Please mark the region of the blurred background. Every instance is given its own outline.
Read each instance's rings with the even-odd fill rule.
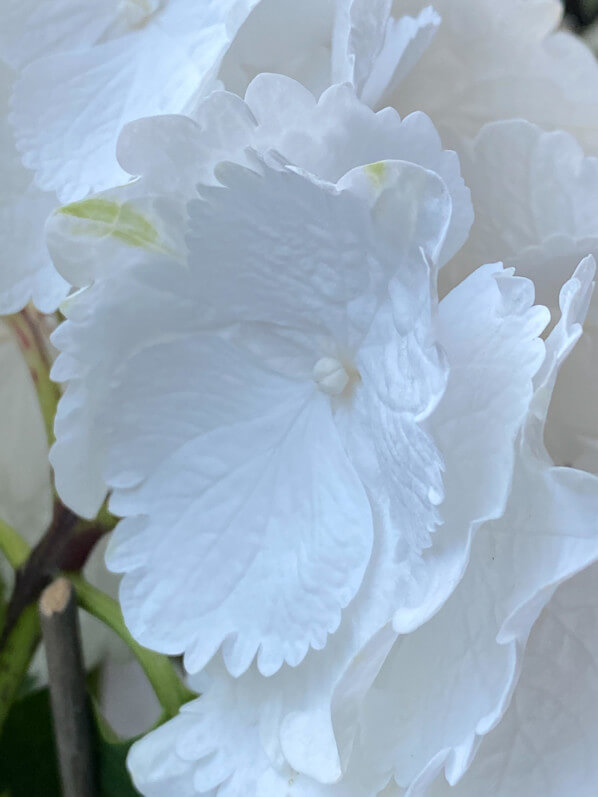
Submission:
[[[598,0],[566,0],[565,5],[568,17],[568,22],[572,28],[578,30],[591,29],[598,20]]]

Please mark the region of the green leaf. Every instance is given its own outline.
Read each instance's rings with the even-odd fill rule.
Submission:
[[[4,791],[12,797],[61,797],[52,726],[48,690],[43,690],[33,693],[14,704],[6,721],[0,740],[0,792]]]
[[[109,743],[102,739],[99,748],[100,797],[139,797],[139,793],[133,785],[126,766],[126,758],[133,740],[117,743]]]
[[[10,797],[61,797],[61,793],[55,746],[50,703],[48,689],[43,689],[29,695],[13,705],[0,740],[0,795]],[[103,728],[103,722],[94,711],[95,725],[95,749],[99,786],[99,797],[139,797],[126,768],[126,757],[133,740],[113,742],[114,736]]]

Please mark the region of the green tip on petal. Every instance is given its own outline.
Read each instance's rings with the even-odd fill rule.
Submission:
[[[92,198],[67,204],[56,211],[61,214],[70,216],[96,223],[86,227],[85,233],[100,236],[110,235],[133,247],[163,250],[156,227],[146,218],[127,204],[122,204],[115,201],[99,198]]]
[[[382,161],[369,164],[364,167],[365,172],[376,188],[380,188],[384,183],[386,175],[386,164]]]

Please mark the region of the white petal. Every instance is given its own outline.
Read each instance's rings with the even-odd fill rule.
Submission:
[[[314,364],[332,353],[318,346],[359,346],[386,292],[389,275],[401,265],[393,289],[395,318],[385,313],[379,328],[368,340],[363,377],[372,405],[372,426],[395,414],[396,435],[387,443],[382,429],[376,432],[381,466],[394,454],[416,464],[419,483],[440,466],[433,444],[412,452],[418,422],[436,402],[445,384],[432,341],[429,261],[440,251],[449,225],[451,201],[438,176],[405,162],[386,162],[350,172],[343,189],[314,182],[296,172],[252,163],[259,173],[228,164],[220,173],[228,185],[200,189],[205,198],[194,203],[190,264],[169,261],[143,250],[114,268],[97,269],[95,283],[68,301],[69,320],[53,337],[62,352],[55,369],[72,380],[60,405],[53,458],[60,492],[69,501],[84,497],[89,513],[96,508],[90,490],[102,484],[113,489],[112,509],[126,516],[115,537],[112,563],[126,572],[123,592],[125,611],[134,630],[153,646],[187,652],[187,667],[198,668],[214,653],[225,635],[223,653],[232,672],[243,671],[256,653],[261,671],[272,673],[284,658],[296,664],[312,646],[302,665],[280,670],[285,702],[277,727],[284,756],[326,781],[335,781],[351,750],[361,702],[395,634],[387,625],[394,609],[386,588],[393,580],[390,556],[380,588],[377,567],[402,533],[405,548],[411,544],[405,529],[416,529],[421,494],[433,521],[436,510],[425,490],[411,503],[407,476],[400,499],[411,516],[376,546],[378,563],[368,576],[366,596],[348,604],[349,620],[325,645],[327,632],[337,628],[340,610],[355,595],[370,555],[371,508],[341,445],[331,414],[330,402],[311,380]],[[263,460],[273,462],[277,452],[264,450],[289,429],[279,447],[285,459],[232,522],[240,532],[230,547],[218,529],[244,497],[241,482]],[[296,525],[311,493],[321,502],[337,494],[337,483],[344,494],[317,520],[323,536],[301,537]],[[380,630],[389,635],[346,686],[341,680],[364,643]],[[273,536],[263,522],[268,508],[286,518]],[[386,357],[388,383],[374,372],[377,358]],[[89,412],[79,433],[70,413]],[[201,492],[220,470],[222,486]],[[352,243],[341,260],[337,253],[347,236]],[[300,470],[322,474],[313,486]],[[300,379],[306,379],[312,403],[301,410],[307,395]],[[232,221],[238,234],[232,238],[223,225]],[[338,686],[341,696],[338,711],[332,708]],[[300,549],[301,567],[292,565],[287,569]],[[325,285],[315,264],[329,275]],[[401,393],[393,397],[399,376]],[[245,459],[245,470],[232,470]]]
[[[477,215],[469,241],[443,273],[447,285],[469,271],[479,258],[500,258],[534,281],[538,300],[548,306],[556,319],[560,287],[570,272],[572,264],[590,252],[598,256],[598,159],[585,156],[578,143],[566,133],[547,133],[525,121],[493,123],[482,130],[464,161],[464,171],[471,187]],[[598,422],[593,408],[598,397],[598,294],[591,301],[584,336],[565,364],[557,384],[547,423],[546,440],[550,453],[558,464],[570,464],[598,473]]]
[[[169,197],[162,198],[149,194],[138,180],[128,184],[60,207],[47,219],[46,227],[48,248],[61,275],[76,287],[88,286],[93,280],[107,276],[109,270],[117,271],[139,253],[169,256],[183,263],[186,255],[185,235],[186,231],[185,203],[182,199]],[[70,303],[67,298],[64,308]]]
[[[540,617],[532,632],[523,662],[523,669],[509,709],[499,726],[485,739],[471,768],[459,783],[451,788],[442,780],[429,790],[430,797],[475,797],[490,790],[497,797],[526,797],[537,794],[554,797],[570,794],[593,797],[598,774],[595,752],[598,735],[598,678],[598,638],[598,571],[595,564],[560,587]]]
[[[598,69],[593,55],[577,37],[565,32],[551,33],[559,24],[562,13],[561,4],[555,1],[524,3],[513,0],[497,3],[492,0],[480,0],[472,10],[470,0],[437,0],[432,4],[442,20],[437,34],[415,66],[397,88],[384,96],[380,103],[394,105],[403,115],[417,109],[428,113],[448,141],[475,135],[484,123],[500,119],[525,118],[545,128],[570,130],[591,152],[598,152],[598,138],[595,131],[598,120]],[[425,0],[408,0],[400,5],[400,13],[418,15],[429,3]]]
[[[598,504],[598,480],[586,473],[552,467],[541,447],[541,431],[553,382],[559,367],[578,335],[577,321],[585,313],[584,295],[592,276],[583,263],[563,294],[563,317],[547,341],[548,355],[536,378],[534,399],[524,436],[520,443],[513,480],[514,486],[503,517],[486,524],[477,532],[465,577],[442,609],[432,620],[397,643],[380,674],[368,706],[372,735],[362,732],[372,756],[395,758],[397,783],[406,787],[445,766],[448,780],[453,784],[466,770],[479,744],[479,736],[487,733],[505,712],[519,671],[520,656],[534,621],[558,584],[598,557],[595,521]]]
[[[207,88],[235,30],[229,17],[234,2],[189,3],[182,0],[171,0],[148,19],[144,25],[130,33],[100,42],[92,47],[61,51],[33,61],[23,71],[15,87],[12,119],[25,166],[35,170],[37,185],[46,190],[55,190],[63,202],[81,198],[91,191],[102,190],[124,181],[125,177],[114,156],[117,138],[122,125],[141,116],[182,112],[193,97]]]
[[[190,196],[197,182],[213,182],[213,169],[218,162],[225,159],[248,165],[246,148],[250,145],[259,152],[276,151],[291,163],[322,179],[336,183],[352,168],[388,159],[412,162],[438,174],[446,184],[452,199],[453,212],[440,262],[445,263],[465,242],[473,217],[468,191],[460,175],[459,161],[455,153],[443,150],[440,139],[429,119],[422,114],[414,114],[402,121],[391,108],[375,114],[357,98],[353,89],[348,86],[334,86],[324,92],[318,101],[299,83],[281,75],[261,74],[247,88],[246,104],[233,94],[216,92],[198,105],[193,114],[197,127],[184,117],[153,118],[132,123],[124,130],[119,143],[119,160],[131,174],[142,176],[146,191],[177,192]]]
[[[310,646],[321,647],[328,633],[337,628],[341,610],[356,592],[369,557],[371,526],[369,503],[339,444],[324,397],[307,398],[299,393],[298,402],[289,405],[289,396],[273,388],[267,404],[280,408],[251,421],[240,422],[191,441],[166,461],[127,504],[150,518],[142,529],[135,528],[135,541],[128,538],[126,521],[116,533],[110,558],[111,567],[119,569],[119,540],[147,551],[142,564],[126,576],[121,588],[121,600],[128,625],[143,644],[172,653],[186,651],[186,665],[192,672],[202,667],[222,642],[225,660],[231,672],[244,672],[259,649],[258,664],[266,675],[277,670],[284,660],[297,665]],[[218,371],[201,359],[196,361],[207,379],[218,379]],[[246,372],[242,390],[250,393],[252,380],[265,378],[259,373],[252,379]],[[248,355],[238,354],[237,373],[243,375],[241,363]]]
[[[79,48],[88,47],[96,43],[118,16],[119,0],[107,0],[101,3],[81,3],[76,0],[58,0],[52,3],[40,3],[35,0],[7,0],[3,5],[2,27],[0,31],[0,55],[4,61],[14,68],[21,68],[37,58],[52,53]]]
[[[364,0],[350,0],[339,4],[339,14],[336,22],[333,52],[333,82],[337,83],[350,82],[354,87],[360,95],[372,70],[378,54],[382,48],[392,0],[375,0],[369,3]]]
[[[381,107],[383,95],[392,94],[417,63],[422,55],[429,46],[442,20],[432,7],[426,7],[415,18],[405,15],[397,19],[391,18],[387,24],[383,46],[372,66],[360,96],[367,103],[373,107]]]
[[[363,587],[355,601],[347,609],[341,629],[328,640],[324,651],[311,653],[295,671],[284,670],[268,682],[269,701],[282,701],[282,724],[274,726],[261,744],[274,743],[279,733],[281,751],[293,768],[327,783],[333,783],[347,763],[357,728],[356,721],[363,696],[394,638],[390,628],[379,639],[377,653],[370,646],[367,653],[361,648],[376,623],[384,624],[384,607],[393,606],[384,590],[397,574],[392,577],[385,573],[392,558],[390,552],[377,550]],[[306,777],[291,774],[292,791],[281,790],[291,786],[283,768],[268,769],[261,784],[270,784],[264,794],[290,793],[300,795],[320,794],[359,795],[364,783],[380,783],[380,789],[390,776],[392,765],[385,771],[371,770],[372,762],[380,762],[380,750],[384,750],[377,733],[371,733],[377,752],[366,756],[363,767],[350,763],[348,773],[337,786],[324,787]],[[525,342],[527,334],[538,333],[538,323],[526,308],[525,294],[518,299],[510,293],[511,315],[505,325],[522,314],[520,333]],[[411,690],[418,681],[416,673],[424,670],[424,662],[418,660],[417,667],[391,683],[391,690]],[[463,366],[471,362],[471,376],[475,373],[475,360],[470,356],[475,335],[454,331],[453,335],[467,348],[459,355]],[[486,268],[470,286],[471,295],[479,297],[485,281],[491,289],[495,279],[491,269]],[[528,383],[537,364],[536,345],[527,343],[531,350],[530,362],[521,369]],[[506,344],[502,355],[512,368],[520,353],[512,350],[512,344]],[[480,319],[487,321],[488,312],[487,303],[478,298]],[[239,681],[239,689],[254,690],[253,683]],[[480,428],[490,428],[488,415],[480,419]],[[437,675],[437,658],[429,657],[429,664]],[[496,303],[506,298],[494,287]],[[463,380],[469,387],[475,380],[465,375]],[[501,278],[513,281],[513,289],[521,282],[511,277]],[[498,381],[504,375],[496,363]],[[357,747],[357,756],[364,755],[362,748]],[[376,712],[374,721],[378,722],[381,714]],[[469,316],[461,311],[461,315],[465,320]],[[391,702],[386,691],[383,698]],[[488,446],[496,446],[491,439]],[[334,753],[338,744],[338,758]]]
[[[390,260],[389,253],[376,247],[374,230],[362,204],[350,192],[319,184],[289,170],[268,169],[263,175],[230,163],[218,166],[217,176],[224,187],[205,187],[200,190],[201,199],[190,203],[191,232],[188,238],[192,262],[218,262],[209,282],[202,287],[207,323],[261,322],[304,330],[314,339],[331,335],[348,352],[353,351],[368,327],[376,307],[371,304],[370,297],[383,290],[395,266]],[[417,208],[424,207],[429,195],[426,191],[443,190],[439,180],[432,177],[422,188],[421,200],[415,187],[409,191],[409,199]],[[237,266],[242,260],[246,265],[241,272]],[[373,256],[372,263],[367,263],[369,250]],[[234,237],[227,234],[232,227],[236,230]],[[317,356],[309,363],[313,367]]]
[[[435,534],[433,546],[423,554],[423,561],[410,572],[411,583],[395,622],[398,631],[407,632],[433,613],[450,594],[463,574],[472,537],[481,522],[502,515],[512,477],[515,454],[515,439],[529,409],[533,389],[532,380],[544,357],[544,347],[539,337],[549,318],[545,308],[533,306],[533,287],[528,280],[514,277],[498,265],[489,265],[477,270],[440,303],[438,337],[448,360],[449,378],[445,395],[429,421],[428,430],[444,457],[444,499],[440,511],[444,522]],[[413,615],[409,606],[411,601],[414,607]]]
[[[199,699],[185,705],[178,716],[134,744],[129,754],[127,762],[137,788],[148,797],[158,797],[206,794],[222,797],[235,797],[240,794],[258,794],[258,781],[270,764],[261,744],[260,733],[260,715],[263,705],[269,698],[268,681],[255,674],[248,674],[239,680],[222,676],[215,670],[214,677],[207,680],[207,686]],[[251,685],[245,683],[250,677]]]
[[[330,54],[335,5],[334,0],[304,0],[299,4],[291,0],[261,0],[241,26],[222,61],[218,77],[226,89],[243,96],[248,85],[255,76],[262,73],[281,73],[297,80],[316,94],[320,93],[331,83],[330,72]]]
[[[383,107],[382,98],[392,93],[417,62],[432,40],[441,21],[433,7],[426,7],[414,17],[404,13],[396,19],[391,13],[393,5],[392,0],[344,0],[339,5],[333,36],[332,59],[333,83],[349,82],[363,101],[376,108]]]
[[[413,114],[402,121],[390,108],[376,114],[358,100],[353,90],[346,86],[334,86],[324,92],[317,103],[308,104],[297,85],[280,76],[263,75],[255,79],[247,91],[246,102],[258,121],[259,127],[257,133],[260,148],[273,147],[295,164],[324,179],[336,182],[354,167],[389,159],[412,162],[438,174],[446,184],[452,199],[453,211],[450,226],[439,263],[445,263],[464,243],[473,219],[468,190],[462,180],[458,159],[454,153],[442,149],[441,141],[429,119],[422,114]],[[286,116],[280,121],[280,106],[288,108]],[[298,98],[290,103],[289,97]]]
[[[464,175],[472,193],[476,216],[469,240],[450,268],[460,268],[462,274],[480,260],[502,259],[519,268],[522,256],[526,267],[535,267],[534,279],[538,284],[541,299],[552,308],[558,309],[558,294],[567,272],[555,273],[555,269],[535,252],[536,263],[526,251],[529,247],[537,248],[552,238],[567,239],[573,243],[598,237],[598,221],[595,214],[598,203],[598,159],[586,156],[574,138],[562,132],[548,133],[528,122],[518,120],[493,123],[484,127],[462,159]]]
[[[132,746],[128,756],[127,763],[136,787],[147,797],[165,797],[176,794],[181,797],[194,797],[198,793],[193,783],[194,762],[183,759],[177,755],[176,749],[178,737],[194,727],[194,718],[192,714],[187,713],[180,715],[159,727]],[[202,697],[197,704],[204,702]]]

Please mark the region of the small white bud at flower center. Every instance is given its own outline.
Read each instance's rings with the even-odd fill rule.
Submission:
[[[350,381],[350,377],[340,361],[332,357],[323,357],[315,363],[312,374],[314,380],[321,391],[331,396],[338,396],[344,391]]]

